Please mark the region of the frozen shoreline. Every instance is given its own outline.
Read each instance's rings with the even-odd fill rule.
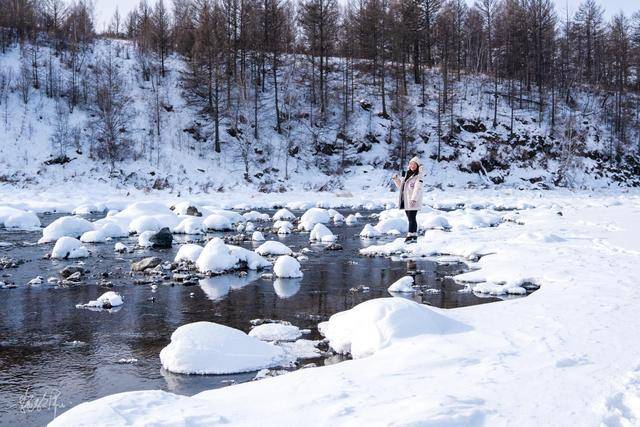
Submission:
[[[300,424],[429,423],[443,425],[633,425],[639,422],[640,341],[638,343],[640,292],[636,279],[640,274],[640,227],[636,224],[640,213],[640,193],[636,190],[609,192],[525,191],[505,190],[437,190],[425,194],[425,204],[442,207],[463,203],[472,208],[492,205],[497,208],[526,207],[511,221],[492,227],[454,229],[450,232],[430,231],[414,246],[400,248],[398,252],[418,255],[434,252],[465,256],[478,252],[486,253],[461,280],[500,286],[532,281],[542,287],[527,298],[452,310],[430,309],[471,329],[457,334],[424,333],[396,340],[367,357],[326,367],[307,369],[269,379],[214,390],[187,397],[159,391],[127,392],[80,405],[59,416],[51,425],[110,425],[154,423],[161,424],[211,425],[222,422],[244,425],[265,424]],[[191,199],[230,208],[243,203],[244,210],[303,201],[328,207],[388,203],[394,199],[394,193],[369,192],[352,199],[324,193],[291,193],[233,197],[225,193]],[[92,194],[91,200],[53,194],[46,200],[33,193],[7,194],[1,188],[4,204],[26,207],[40,211],[54,208],[71,210],[83,203],[123,204],[143,200],[139,195],[126,199],[120,195]],[[144,196],[144,200],[175,201],[175,196],[158,194]],[[382,246],[370,251],[385,252]]]

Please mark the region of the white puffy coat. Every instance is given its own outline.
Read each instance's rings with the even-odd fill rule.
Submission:
[[[411,161],[416,162],[419,166],[418,173],[405,180],[404,176],[400,179],[394,180],[396,187],[400,190],[398,202],[398,207],[403,206],[402,202],[404,201],[404,210],[413,210],[418,211],[422,208],[423,200],[423,179],[424,181],[423,167],[415,156]]]

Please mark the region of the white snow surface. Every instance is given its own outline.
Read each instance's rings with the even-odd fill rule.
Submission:
[[[404,298],[384,298],[365,310],[359,306],[328,323],[337,326],[324,331],[333,337],[334,345],[351,350],[363,348],[369,356],[333,365],[299,371],[259,381],[203,392],[189,398],[155,390],[122,393],[79,405],[60,415],[51,425],[115,425],[120,423],[169,425],[231,423],[235,425],[275,424],[282,425],[379,424],[565,426],[638,425],[640,343],[638,339],[640,295],[637,279],[640,275],[640,191],[632,190],[584,191],[580,190],[448,189],[425,192],[423,214],[438,215],[449,222],[450,232],[428,228],[417,244],[405,245],[399,241],[369,247],[362,252],[420,256],[449,255],[468,260],[473,269],[454,278],[474,286],[485,284],[510,288],[533,282],[542,288],[524,298],[449,310],[416,306],[398,311],[388,305],[404,304]],[[363,209],[369,203],[379,206],[394,202],[396,194],[377,190],[355,192],[352,198],[326,193],[260,194],[250,200],[252,210],[280,204],[307,208],[320,201],[324,206]],[[62,196],[56,188],[35,197],[4,190],[3,204],[38,212],[53,208],[70,210],[84,202],[73,194]],[[468,329],[457,333],[425,332],[400,336],[387,327],[404,318],[406,313],[409,332],[419,325],[417,319],[438,314],[445,325],[456,323]],[[166,201],[174,196],[137,193],[127,196],[103,192],[108,209],[124,209],[134,196]],[[367,325],[368,340],[359,343],[352,319],[380,319],[381,323]],[[285,295],[296,293],[300,282],[284,280],[273,285]],[[429,211],[426,207],[451,207],[462,203],[469,209],[462,212]],[[246,195],[228,195],[227,205],[247,201]],[[204,195],[199,202],[204,206],[216,204]],[[518,213],[493,209],[520,208]]]
[[[302,331],[297,326],[280,323],[264,323],[253,328],[252,328],[248,335],[259,339],[263,341],[294,341],[302,335]]]
[[[184,325],[175,330],[171,337],[171,343],[161,350],[160,357],[163,368],[174,373],[187,374],[228,374],[254,371],[286,364],[290,361],[285,351],[281,348],[248,335],[239,330],[215,323],[202,321]]]

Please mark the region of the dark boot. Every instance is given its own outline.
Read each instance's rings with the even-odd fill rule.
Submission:
[[[405,239],[405,243],[414,243],[417,241],[417,237],[415,233],[408,233]]]

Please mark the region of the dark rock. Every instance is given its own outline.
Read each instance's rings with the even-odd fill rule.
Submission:
[[[149,239],[152,244],[152,247],[158,249],[167,249],[172,247],[172,235],[169,228],[165,227],[150,237]]]
[[[65,279],[69,279],[72,276],[76,277],[80,277],[85,274],[85,270],[83,267],[77,266],[66,266],[60,273],[61,277]]]
[[[76,282],[80,282],[82,278],[82,274],[80,271],[76,271],[76,272],[72,274],[67,277],[66,278],[67,281]]]
[[[162,263],[161,259],[157,257],[148,257],[136,262],[132,263],[131,266],[132,271],[144,271],[148,269],[156,267]]]
[[[333,243],[331,244],[324,249],[334,251],[340,250],[343,250],[343,246],[341,244],[337,243]]]
[[[198,209],[197,208],[193,206],[189,206],[187,209],[186,213],[187,215],[201,217],[202,215],[202,213],[198,211]]]

